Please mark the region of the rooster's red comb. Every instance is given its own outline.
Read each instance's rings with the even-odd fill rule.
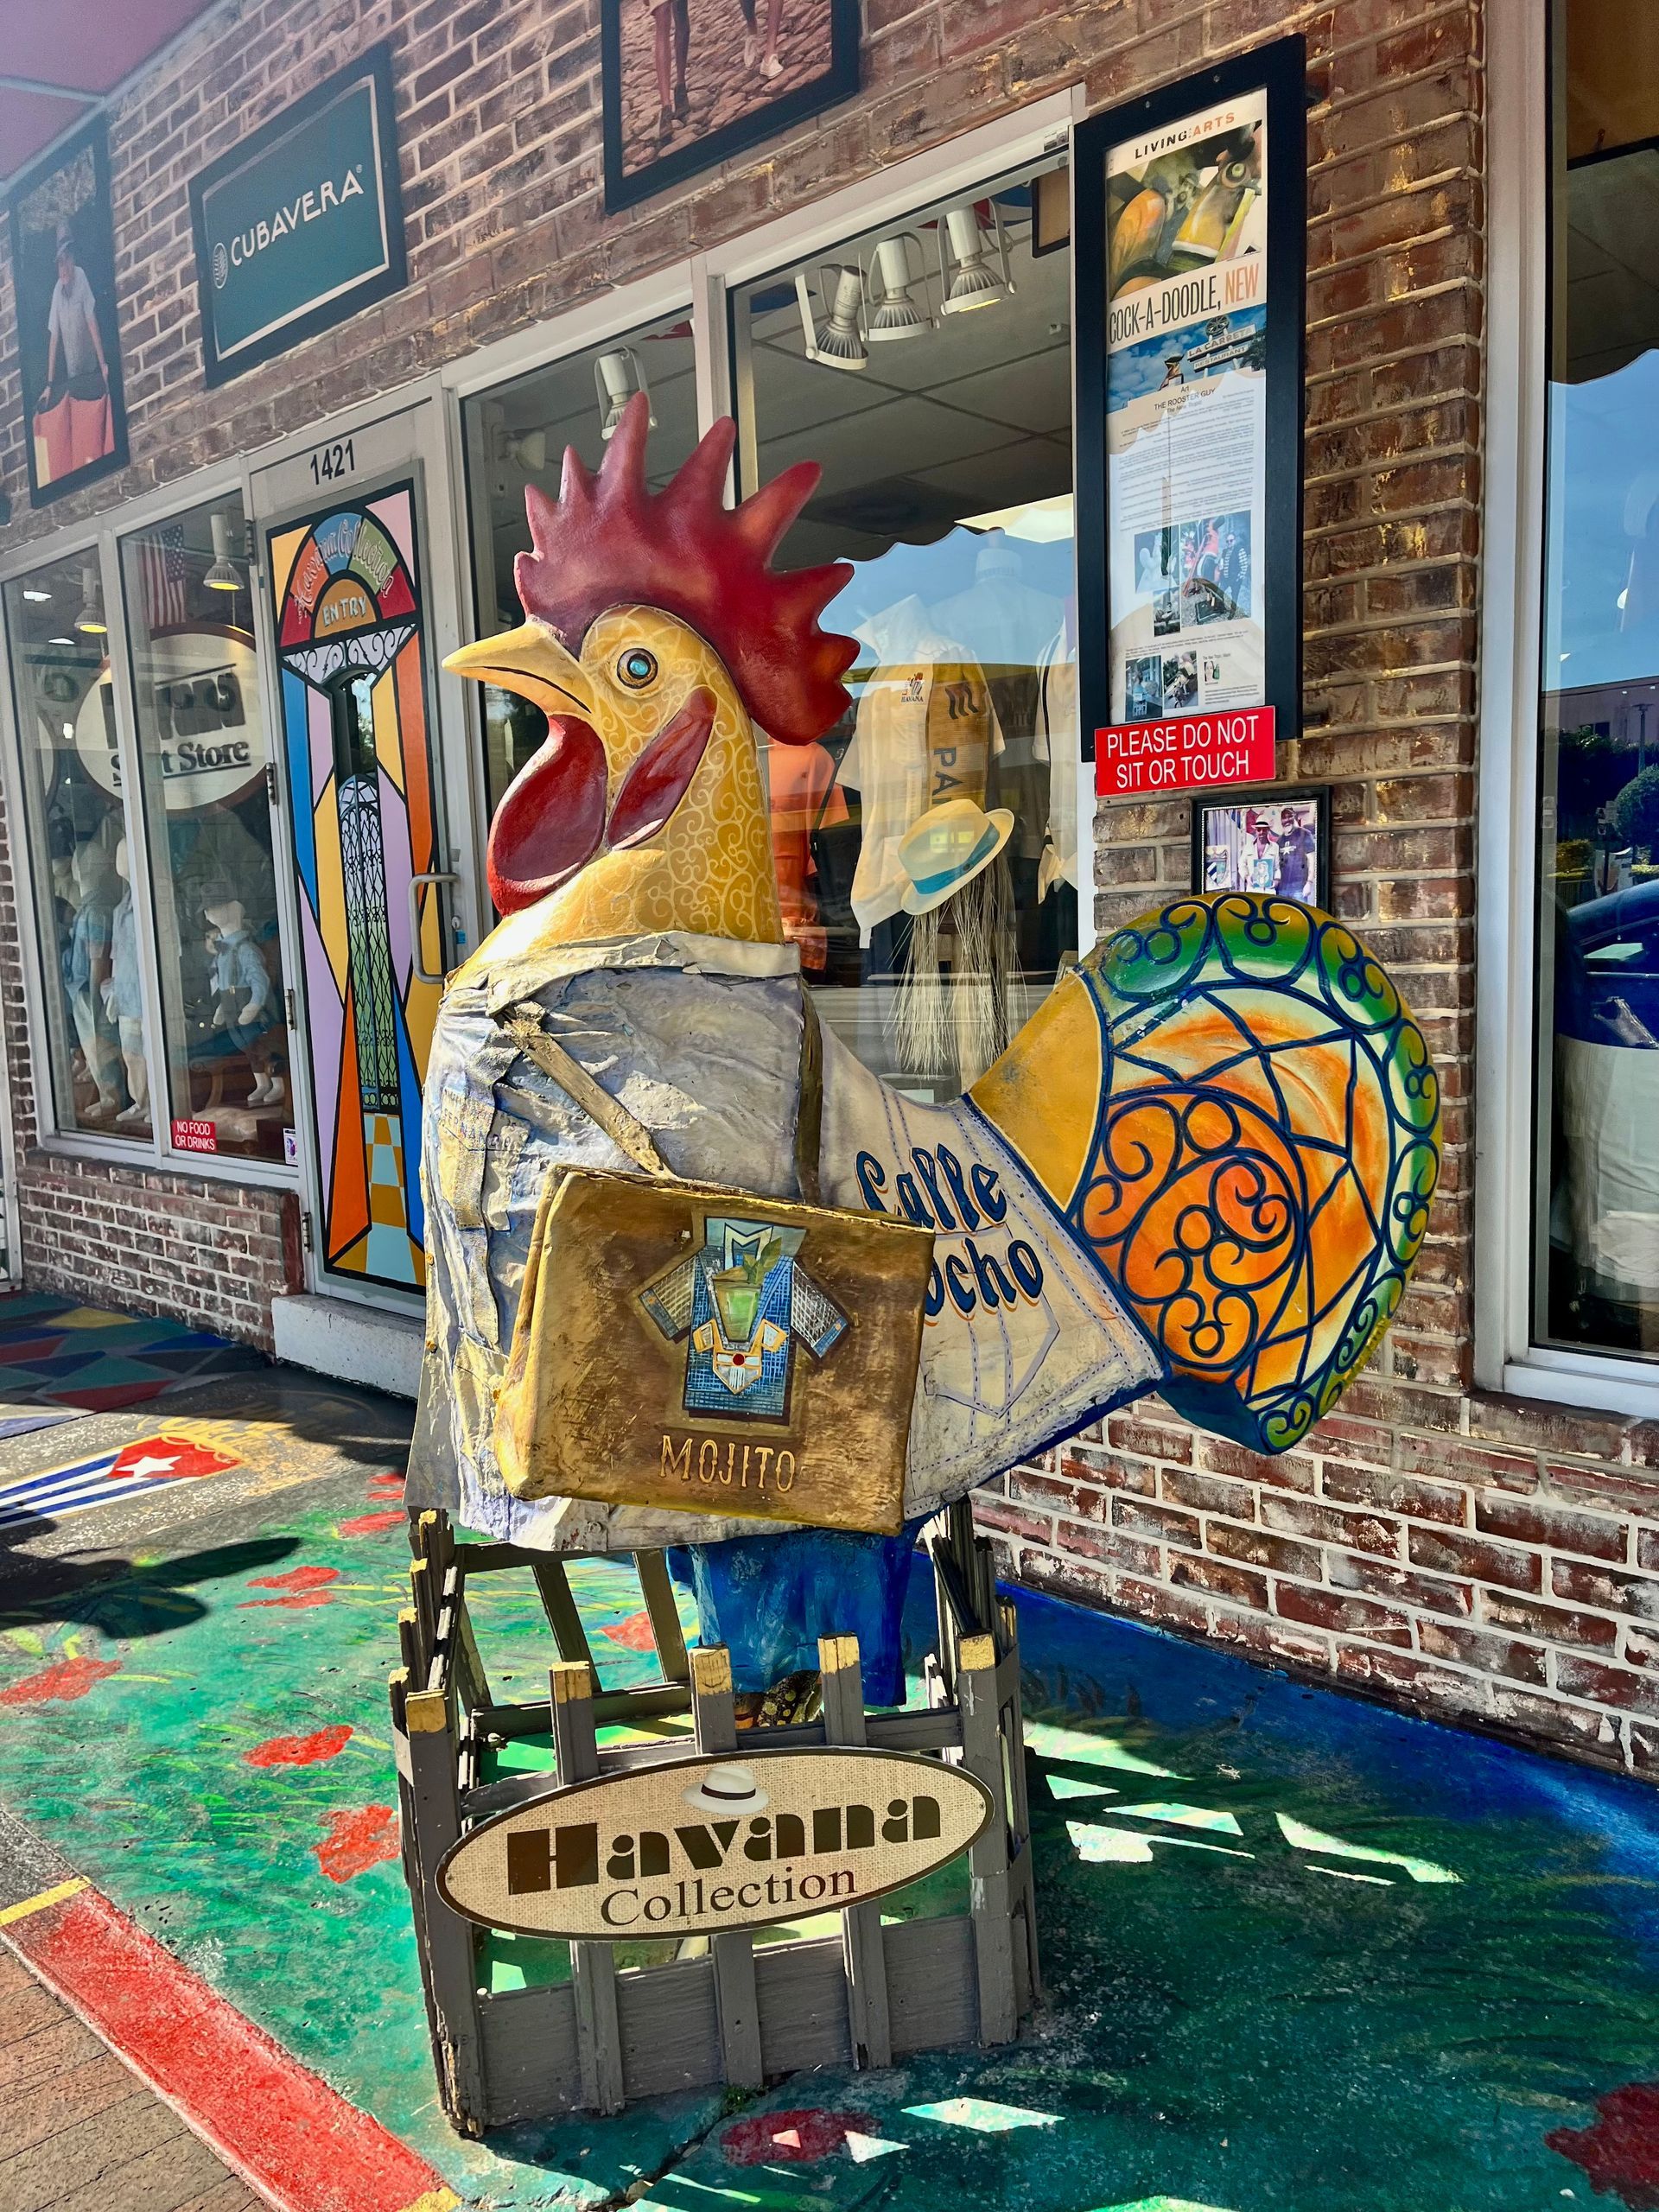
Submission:
[[[732,510],[722,505],[722,493],[736,431],[730,418],[717,420],[665,489],[654,495],[646,489],[644,458],[650,405],[643,392],[629,402],[596,476],[568,448],[556,504],[531,485],[525,494],[534,550],[517,556],[514,577],[524,611],[546,623],[574,652],[597,616],[620,603],[650,605],[680,617],[720,654],[752,717],[770,737],[789,743],[809,743],[831,729],[849,702],[841,678],[857,654],[855,639],[821,630],[817,617],[853,574],[846,562],[779,574],[771,557],[818,482],[819,467],[807,461],[789,468]]]

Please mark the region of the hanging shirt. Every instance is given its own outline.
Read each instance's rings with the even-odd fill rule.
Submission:
[[[963,797],[985,806],[991,762],[1004,746],[988,685],[979,664],[962,647],[934,629],[920,600],[912,596],[857,631],[876,653],[879,664],[860,696],[854,740],[841,764],[840,781],[862,797],[861,844],[850,899],[863,944],[868,945],[874,927],[899,912],[910,880],[899,856],[901,840],[923,813],[943,800]]]

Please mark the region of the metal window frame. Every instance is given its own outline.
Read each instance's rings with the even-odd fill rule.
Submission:
[[[1084,86],[1077,84],[872,175],[709,251],[695,266],[706,299],[711,354],[708,367],[709,417],[731,412],[740,423],[736,458],[753,445],[753,396],[738,344],[733,298],[738,289],[836,246],[850,237],[911,218],[917,209],[966,194],[1002,173],[1052,155],[1065,154],[1074,191],[1077,167],[1071,157],[1072,132],[1088,113]],[[1094,874],[1096,821],[1093,764],[1086,759],[1080,719],[1077,732],[1077,957],[1085,955],[1096,941]],[[1068,251],[1073,518],[1079,507],[1077,290],[1075,252]],[[1072,568],[1074,593],[1080,590],[1074,520]]]
[[[1550,9],[1519,10],[1488,53],[1487,376],[1477,848],[1476,1117],[1474,1129],[1474,1379],[1480,1389],[1607,1413],[1659,1418],[1659,1362],[1538,1343],[1533,1312],[1540,1201],[1536,1108],[1540,997],[1537,788],[1544,617],[1549,268]]]

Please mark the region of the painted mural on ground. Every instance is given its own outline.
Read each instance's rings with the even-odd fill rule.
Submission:
[[[703,2096],[461,2142],[437,2110],[397,1847],[384,1685],[407,1556],[394,1478],[334,1491],[328,1510],[272,1516],[257,1549],[145,1561],[125,1581],[78,1593],[72,1618],[0,1616],[0,1795],[124,1909],[314,2069],[414,2145],[480,2206],[594,2205],[652,2178],[651,2202],[687,2209],[884,2206],[901,2212],[1522,2212],[1574,2202],[1653,2206],[1659,2005],[1659,1802],[1647,1790],[1306,1688],[1222,1655],[1037,1598],[1021,1601],[1047,2008],[1027,2038],[997,2053],[940,2053],[878,2075],[814,2074],[749,2101]],[[493,1676],[528,1694],[552,1652],[529,1578],[492,1576],[479,1589],[480,1634]],[[622,1560],[571,1570],[600,1662],[611,1681],[642,1680],[650,1664],[637,1584]],[[498,1986],[566,1971],[560,1947],[501,1939],[486,1962]],[[905,1910],[950,1910],[960,1873],[949,1869]]]

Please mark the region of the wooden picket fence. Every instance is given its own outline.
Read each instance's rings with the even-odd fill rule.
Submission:
[[[446,2113],[463,2133],[581,2108],[611,2113],[638,2099],[720,2083],[749,2088],[799,2068],[880,2067],[925,2049],[1010,2041],[1039,1992],[1014,1611],[997,1598],[988,1549],[963,1504],[931,1524],[930,1543],[940,1626],[925,1711],[866,1710],[855,1638],[822,1639],[823,1719],[806,1725],[743,1731],[746,1754],[829,1743],[927,1753],[962,1765],[988,1786],[999,1811],[969,1852],[969,1911],[883,1924],[879,1900],[843,1910],[840,1936],[757,1945],[749,1931],[715,1934],[699,1955],[619,1971],[609,1942],[572,1942],[569,1982],[494,1993],[480,1986],[480,1929],[443,1903],[434,1879],[442,1855],[473,1823],[546,1793],[546,1773],[481,1779],[491,1742],[551,1734],[559,1785],[738,1745],[730,1666],[723,1646],[686,1651],[663,1554],[634,1554],[662,1679],[639,1688],[603,1688],[561,1559],[498,1543],[458,1542],[443,1513],[411,1516],[411,1605],[399,1616],[402,1666],[390,1681],[404,1849],[437,2078]],[[467,1603],[469,1580],[515,1567],[533,1573],[559,1650],[546,1698],[509,1705],[493,1697]],[[693,1734],[600,1748],[599,1730],[671,1714],[690,1715]]]

